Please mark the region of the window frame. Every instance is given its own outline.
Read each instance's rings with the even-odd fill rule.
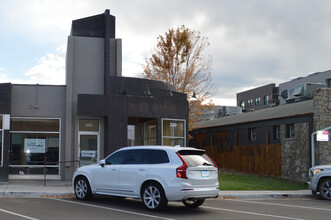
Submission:
[[[269,95],[264,95],[264,105],[269,105],[270,103],[270,99]]]
[[[295,136],[295,124],[293,123],[289,123],[291,124],[286,124],[286,138],[294,138]]]
[[[255,100],[255,104],[256,106],[261,104],[261,97],[256,97]]]
[[[246,105],[245,101],[241,101],[240,103],[240,107],[241,107],[243,111],[246,110]]]
[[[280,140],[280,125],[274,125],[273,128],[273,139],[276,140]]]
[[[253,99],[248,99],[247,102],[247,107],[249,107],[253,106]]]
[[[249,137],[249,141],[254,141],[252,142],[256,141],[257,137],[256,128],[249,128],[248,131]]]
[[[161,123],[161,144],[164,145],[164,138],[175,139],[183,139],[184,146],[180,146],[182,147],[186,147],[186,120],[184,119],[176,119],[166,118],[162,118]],[[183,122],[183,137],[173,136],[164,136],[164,130],[163,125],[164,127],[164,121],[178,121]]]
[[[61,126],[62,128],[61,118],[35,117],[12,117],[9,119],[18,119],[37,120],[58,120],[59,124],[59,131],[20,131],[16,130],[14,131],[10,130],[10,137],[12,133],[13,134],[58,134],[59,138],[59,147],[58,145],[59,151],[59,156],[58,154],[59,162],[61,161]],[[9,168],[13,167],[14,168],[41,168],[45,166],[43,165],[13,165],[9,164]],[[61,175],[61,168],[60,164],[56,165],[46,165],[46,168],[58,168],[58,173],[56,174],[46,174],[49,175]],[[18,174],[11,174],[9,171],[9,175],[20,175]],[[30,174],[33,175],[44,175],[42,174]],[[10,144],[10,150],[12,146]]]

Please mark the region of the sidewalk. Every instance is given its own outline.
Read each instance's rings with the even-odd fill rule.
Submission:
[[[11,181],[7,183],[0,183],[0,196],[7,197],[11,196],[14,197],[14,196],[21,197],[38,197],[42,196],[63,195],[73,195],[74,193],[73,187],[71,182],[60,181],[56,181],[50,180],[46,182],[46,186],[44,186],[44,182],[39,180],[33,181],[34,180],[29,181],[23,180],[25,181]]]
[[[45,187],[43,181],[11,181],[8,183],[0,183],[0,197],[30,197],[51,196],[74,195],[74,191],[71,182],[47,180]],[[312,197],[311,191],[307,189],[308,190],[286,191],[220,191],[219,196],[221,198],[293,198]]]

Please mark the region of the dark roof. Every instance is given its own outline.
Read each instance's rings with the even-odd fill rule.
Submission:
[[[239,124],[243,123],[259,121],[293,116],[313,113],[314,106],[313,105],[313,100],[309,100],[307,101],[303,101],[295,103],[289,104],[280,105],[275,107],[263,109],[246,113],[214,119],[213,120],[205,121],[200,122],[193,127],[193,129],[222,126],[229,125]]]

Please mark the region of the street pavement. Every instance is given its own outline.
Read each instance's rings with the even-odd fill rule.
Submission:
[[[12,181],[4,183],[0,183],[0,197],[29,197],[52,196],[57,196],[74,195],[74,191],[71,182],[60,181],[50,180],[45,182],[43,181],[32,181],[23,180],[19,181]],[[220,191],[219,196],[221,198],[285,198],[291,198],[312,197],[311,191],[307,189],[308,190],[282,191],[263,191],[259,190],[255,191]]]

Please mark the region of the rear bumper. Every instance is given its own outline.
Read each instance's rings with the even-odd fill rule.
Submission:
[[[173,190],[168,191],[168,194],[166,191],[166,194],[168,201],[180,201],[190,199],[202,199],[213,198],[217,198],[219,194],[219,185],[217,184],[210,186],[202,186],[190,187],[184,186],[182,185]]]

